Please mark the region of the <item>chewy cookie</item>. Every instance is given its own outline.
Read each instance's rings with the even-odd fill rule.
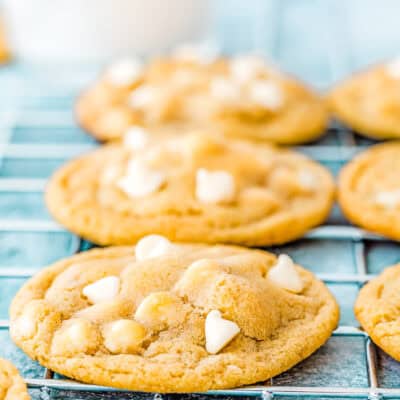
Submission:
[[[80,124],[83,128],[101,141],[120,139],[133,127],[141,126],[155,133],[184,131],[201,128],[208,129],[233,137],[258,140],[265,140],[283,144],[303,143],[314,139],[323,134],[327,123],[328,115],[323,102],[316,94],[299,82],[278,72],[257,56],[239,56],[231,59],[223,58],[214,58],[187,50],[177,52],[168,58],[154,60],[145,65],[136,60],[122,60],[109,67],[98,80],[79,97],[76,107],[76,113]]]
[[[400,59],[386,63],[377,65],[359,73],[357,73],[334,88],[328,97],[331,109],[337,118],[345,123],[362,135],[377,139],[381,139],[400,138],[400,98],[399,94],[400,88]]]
[[[366,229],[391,238],[395,240],[400,240],[400,182],[398,172],[400,168],[400,142],[392,142],[374,146],[357,156],[343,168],[339,176],[338,200],[344,213],[350,221]]]
[[[132,244],[147,234],[158,233],[166,236],[171,240],[188,242],[231,243],[254,245],[267,245],[283,243],[301,237],[306,230],[323,222],[331,208],[334,192],[334,185],[330,174],[325,168],[303,156],[290,151],[269,146],[194,134],[176,137],[166,137],[154,141],[132,140],[130,145],[115,144],[104,146],[87,155],[70,162],[54,174],[47,188],[46,201],[49,209],[55,218],[73,232],[91,241],[102,245],[117,244]]]
[[[24,381],[20,376],[18,370],[8,361],[4,359],[0,358],[0,400],[29,400],[30,396],[28,395],[27,388]]]
[[[28,355],[50,369],[83,382],[141,391],[170,392],[186,392],[235,387],[265,380],[288,369],[310,355],[329,338],[338,321],[338,306],[328,289],[313,274],[298,266],[286,255],[277,257],[267,252],[230,246],[185,245],[171,243],[163,236],[151,235],[144,238],[135,247],[113,247],[88,251],[56,263],[40,272],[21,288],[13,301],[10,311],[12,338]]]
[[[399,291],[400,279],[400,264],[387,268],[377,277],[373,279],[361,289],[355,304],[355,314],[362,327],[370,336],[375,343],[393,358],[400,362],[400,340],[399,319],[400,313],[398,305],[400,301]]]

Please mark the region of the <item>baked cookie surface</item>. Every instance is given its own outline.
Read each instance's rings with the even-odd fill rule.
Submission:
[[[108,145],[66,164],[53,176],[47,188],[46,199],[49,210],[58,221],[77,234],[91,241],[102,245],[115,244],[132,244],[145,235],[155,233],[165,235],[171,240],[188,242],[231,243],[253,245],[266,245],[283,243],[300,237],[310,228],[323,222],[329,213],[333,201],[334,185],[329,172],[323,167],[300,154],[270,146],[194,134],[160,139],[138,149],[119,144]]]
[[[17,369],[8,361],[4,359],[0,358],[0,400],[29,400],[30,396],[28,395],[27,388]]]
[[[384,64],[380,64],[372,67],[366,70],[355,74],[335,87],[328,96],[328,103],[335,116],[362,135],[376,139],[392,139],[400,138],[400,59]]]
[[[400,298],[398,289],[400,284],[400,264],[386,268],[379,276],[373,279],[361,289],[355,304],[355,314],[362,327],[371,337],[376,344],[392,357],[400,362],[400,334],[399,321],[400,313],[398,305],[400,302]]]
[[[242,56],[231,59],[220,58],[210,60],[172,56],[168,58],[154,60],[145,66],[134,60],[123,60],[114,64],[89,88],[79,98],[76,105],[76,114],[80,125],[87,131],[101,141],[120,140],[131,127],[139,125],[157,134],[173,131],[185,132],[194,128],[210,129],[228,136],[257,140],[264,140],[284,144],[302,143],[316,139],[324,133],[328,117],[325,105],[321,99],[308,88],[296,80],[277,72],[260,58],[253,56]]]
[[[350,221],[368,230],[386,236],[395,240],[400,240],[400,182],[398,174],[400,167],[400,142],[395,141],[373,146],[357,156],[343,168],[339,176],[338,185],[338,199],[343,212]]]
[[[265,380],[288,369],[310,355],[329,338],[338,321],[338,307],[333,297],[323,283],[306,270],[294,264],[285,254],[278,257],[267,252],[231,246],[184,245],[172,243],[162,236],[151,235],[138,242],[136,247],[114,247],[91,250],[58,262],[40,272],[23,286],[14,299],[10,310],[12,338],[28,355],[50,369],[79,381],[140,391],[165,392],[186,392],[235,387]]]

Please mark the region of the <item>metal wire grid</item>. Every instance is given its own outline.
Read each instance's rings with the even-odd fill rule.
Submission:
[[[274,395],[299,396],[309,396],[318,397],[322,396],[345,397],[361,397],[378,398],[382,396],[400,396],[400,390],[378,387],[377,366],[374,346],[366,334],[356,328],[345,326],[341,326],[334,332],[334,336],[341,338],[356,336],[363,338],[369,386],[365,388],[351,387],[328,387],[274,386],[273,379],[265,384],[238,389],[208,392],[209,394],[232,395],[251,395],[269,398]],[[334,240],[349,240],[354,242],[356,274],[321,274],[320,278],[327,283],[355,283],[361,285],[372,276],[368,274],[365,256],[365,240],[384,241],[385,239],[353,227],[340,225],[332,226],[327,225],[313,230],[306,235],[305,239]],[[65,145],[11,144],[12,132],[18,124],[42,126],[49,123],[49,118],[52,125],[60,123],[58,119],[54,120],[50,113],[42,121],[40,116],[36,115],[20,119],[16,118],[7,121],[7,125],[3,124],[8,133],[6,140],[2,144],[2,158],[16,158],[53,159],[61,156],[69,158],[89,149],[93,145]],[[338,141],[336,145],[322,145],[317,143],[313,146],[304,146],[298,149],[320,161],[331,162],[345,162],[362,149],[353,133],[336,126],[331,130],[330,135],[336,135]],[[114,389],[78,383],[62,379],[55,379],[51,371],[46,370],[42,379],[26,379],[29,387],[69,390],[110,392]],[[51,232],[64,230],[59,226],[51,221],[38,220],[28,221],[24,220],[0,221],[0,230],[40,231]],[[46,179],[24,178],[9,178],[1,177],[0,182],[0,192],[12,190],[21,192],[34,191],[42,192]],[[0,269],[0,278],[30,277],[38,269],[22,267],[5,267]],[[1,320],[0,329],[8,329],[8,321]],[[82,248],[82,242],[77,240],[76,251]],[[63,121],[60,125],[66,126]]]
[[[242,396],[262,396],[265,400],[273,396],[328,397],[350,398],[357,397],[375,399],[382,397],[400,396],[400,389],[396,389],[379,387],[378,382],[375,348],[367,334],[356,328],[349,326],[340,326],[333,335],[340,338],[357,337],[363,338],[367,373],[369,387],[333,387],[287,386],[274,385],[273,379],[264,384],[239,389],[211,391],[206,394]],[[68,119],[61,118],[53,113],[28,113],[17,116],[2,118],[0,127],[6,134],[0,148],[3,160],[9,157],[15,159],[47,159],[68,158],[92,148],[93,144],[49,144],[12,144],[12,135],[17,126],[50,126],[54,128],[75,128]],[[370,279],[372,275],[368,274],[365,252],[365,240],[378,241],[385,241],[385,239],[351,226],[339,225],[325,225],[309,232],[304,239],[353,241],[354,245],[356,274],[319,274],[325,283],[352,283],[361,285]],[[336,137],[337,143],[333,145],[323,145],[324,140],[312,146],[305,146],[297,148],[319,161],[345,163],[355,154],[363,149],[354,133],[335,124],[330,130],[328,137]],[[52,371],[46,369],[41,379],[25,379],[30,388],[67,390],[72,391],[114,392],[115,389],[79,383],[54,377]],[[0,220],[0,231],[60,232],[64,229],[50,220]],[[26,192],[31,191],[43,192],[46,179],[30,178],[14,178],[0,177],[0,193],[10,191]],[[1,267],[0,272],[0,280],[6,278],[29,278],[38,269],[32,268]],[[75,248],[76,252],[83,248],[83,242],[76,237]],[[6,320],[0,320],[0,329],[8,329],[10,323]]]

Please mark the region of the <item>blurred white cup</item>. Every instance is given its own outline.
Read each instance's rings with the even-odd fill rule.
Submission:
[[[195,41],[201,39],[207,31],[209,20],[209,0],[3,0],[2,4],[9,41],[14,52],[18,57],[28,61],[38,62],[57,61],[75,62],[92,61],[106,61],[113,58],[136,54],[147,56],[161,52],[180,42]]]

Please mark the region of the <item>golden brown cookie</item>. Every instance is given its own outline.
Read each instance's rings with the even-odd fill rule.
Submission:
[[[28,395],[27,388],[24,381],[20,376],[18,370],[8,361],[4,359],[0,358],[0,400],[29,400],[30,396]]]
[[[145,235],[155,232],[166,236],[171,240],[190,242],[227,243],[254,245],[267,245],[283,243],[300,237],[310,228],[323,222],[331,210],[334,194],[334,185],[330,174],[325,168],[304,156],[285,149],[242,141],[235,141],[195,134],[161,139],[131,146],[118,144],[107,145],[84,156],[68,163],[55,173],[47,187],[46,200],[49,210],[58,221],[72,231],[93,242],[104,245],[115,244],[132,244]]]
[[[362,135],[377,139],[381,139],[400,138],[400,60],[395,60],[390,62],[380,64],[372,67],[366,70],[355,74],[335,87],[328,96],[329,105],[335,116],[356,131]]]
[[[338,307],[328,288],[310,272],[294,264],[288,256],[282,255],[278,257],[266,252],[231,246],[184,245],[172,243],[162,236],[152,235],[140,240],[135,247],[114,247],[91,250],[58,262],[40,272],[23,286],[17,294],[10,309],[12,338],[28,355],[50,369],[74,379],[89,383],[141,391],[168,392],[186,392],[235,387],[265,380],[288,369],[310,355],[329,338],[338,321]]]
[[[141,126],[154,133],[177,132],[185,132],[194,128],[210,129],[228,136],[256,140],[264,140],[284,144],[302,143],[313,140],[323,134],[328,120],[328,115],[323,101],[314,93],[298,81],[280,73],[268,65],[260,58],[253,56],[240,56],[230,59],[225,58],[211,59],[184,57],[180,55],[167,58],[154,60],[145,66],[136,60],[123,60],[112,65],[100,76],[98,80],[79,97],[76,106],[76,112],[79,123],[87,131],[101,141],[120,140],[132,126]]]
[[[395,240],[400,240],[400,183],[398,171],[400,170],[400,142],[390,142],[374,146],[357,156],[343,168],[339,176],[338,189],[338,199],[342,209],[347,218],[354,223],[366,229],[391,238]]]
[[[400,362],[400,325],[399,321],[400,311],[399,312],[400,297],[398,288],[400,284],[400,264],[386,268],[379,276],[373,279],[361,289],[355,304],[355,314],[362,327],[371,337],[376,344],[392,357]]]

